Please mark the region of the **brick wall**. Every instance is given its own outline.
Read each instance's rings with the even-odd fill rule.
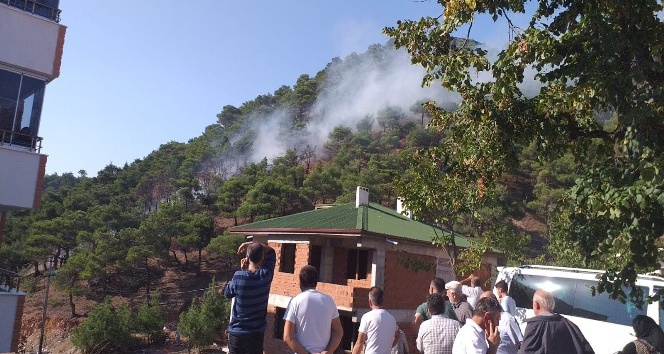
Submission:
[[[19,343],[21,330],[22,318],[24,307],[25,299],[25,295],[20,295],[17,299],[16,315],[14,321],[13,335],[12,339],[11,348],[12,351],[17,352]]]
[[[42,196],[44,189],[45,180],[45,176],[47,157],[46,155],[40,155],[39,168],[35,189],[33,204],[33,209],[39,209],[41,206],[41,202]]]
[[[346,277],[347,275],[348,252],[348,248],[342,248],[338,247],[334,249],[333,264],[332,283],[345,285],[347,281]]]
[[[399,256],[399,252],[391,252],[386,252],[385,271],[385,307],[391,309],[413,309],[413,313],[420,304],[425,301],[431,280],[435,277],[435,267],[428,271],[415,271],[404,266],[402,261]],[[409,254],[408,257],[414,258],[420,261],[435,264],[435,257],[423,256]]]

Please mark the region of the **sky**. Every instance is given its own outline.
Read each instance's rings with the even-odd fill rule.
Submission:
[[[42,152],[48,156],[46,174],[86,171],[90,177],[109,164],[120,166],[145,157],[162,144],[173,141],[185,142],[200,135],[206,127],[217,122],[216,116],[225,105],[239,106],[261,94],[272,93],[282,85],[292,86],[301,74],[314,75],[335,57],[343,58],[353,52],[362,53],[372,44],[386,42],[388,38],[381,31],[383,27],[395,25],[398,20],[437,16],[443,9],[434,1],[393,0],[317,1],[308,0],[262,1],[192,0],[187,2],[170,0],[126,0],[104,1],[60,0],[61,24],[67,27],[60,77],[48,84],[41,118],[40,135],[44,138]],[[473,39],[500,47],[507,41],[508,32],[506,24],[478,21],[473,27]],[[403,65],[411,65],[406,58]]]

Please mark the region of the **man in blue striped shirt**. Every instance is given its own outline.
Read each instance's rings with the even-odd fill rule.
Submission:
[[[231,312],[231,318],[228,329],[228,340],[229,354],[262,354],[264,335],[266,324],[267,305],[269,296],[270,287],[273,277],[276,260],[275,250],[264,244],[252,242],[244,242],[238,249],[238,254],[246,253],[246,257],[241,260],[241,270],[236,271],[231,281],[227,283],[223,290],[224,296],[229,299],[235,297]]]

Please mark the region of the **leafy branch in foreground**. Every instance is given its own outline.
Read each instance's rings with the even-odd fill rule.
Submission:
[[[422,65],[427,71],[423,84],[438,83],[462,96],[457,110],[447,111],[430,104],[431,128],[445,133],[441,145],[419,151],[412,159],[407,180],[400,182],[400,190],[421,189],[406,196],[407,205],[415,212],[431,215],[438,221],[453,218],[450,213],[473,213],[484,204],[500,178],[514,166],[519,146],[535,145],[537,158],[548,160],[572,153],[577,163],[587,168],[566,193],[556,212],[564,219],[553,232],[566,234],[587,265],[593,261],[609,271],[601,278],[597,291],[607,291],[612,298],[642,301],[633,289],[637,273],[647,272],[659,267],[656,240],[663,235],[664,215],[664,48],[664,23],[661,19],[662,2],[654,0],[575,2],[556,0],[537,2],[531,11],[528,0],[452,0],[444,3],[440,16],[424,18],[418,21],[401,21],[383,31],[394,39],[396,47],[409,51],[413,63]],[[471,42],[473,22],[478,15],[489,15],[494,21],[505,19],[511,27],[507,45],[493,60],[482,47]],[[509,17],[512,13],[530,14],[530,23],[519,31]],[[617,121],[611,129],[604,129],[597,117],[610,112]],[[463,27],[468,29],[466,40],[452,37]],[[480,72],[490,73],[491,80],[475,80]],[[524,91],[535,85],[536,90]]]

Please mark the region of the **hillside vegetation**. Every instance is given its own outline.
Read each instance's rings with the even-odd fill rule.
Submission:
[[[91,303],[102,303],[107,295],[139,299],[132,302],[135,306],[156,291],[188,291],[184,283],[175,290],[164,278],[203,277],[191,286],[207,283],[216,272],[210,272],[206,262],[230,269],[236,262],[235,250],[239,240],[224,233],[227,228],[243,223],[310,210],[317,204],[353,202],[357,185],[370,188],[370,200],[394,208],[399,192],[397,180],[407,178],[408,158],[439,144],[448,131],[429,125],[430,116],[422,104],[431,100],[441,109],[454,110],[459,103],[459,96],[437,87],[424,89],[419,86],[424,72],[410,65],[407,55],[390,44],[370,46],[365,53],[336,58],[314,76],[301,75],[294,86],[284,86],[238,106],[224,105],[214,123],[204,128],[204,132],[186,143],[167,142],[144,158],[121,166],[109,165],[92,177],[85,172],[48,175],[40,211],[10,213],[0,254],[0,267],[40,279],[46,267],[57,268],[54,284],[67,300],[58,304],[71,318],[87,314]],[[501,179],[493,206],[476,215],[459,217],[449,227],[472,238],[497,225],[501,226],[492,246],[507,251],[512,263],[532,260],[567,265],[578,263],[578,258],[566,256],[567,246],[553,243],[549,249],[548,232],[556,204],[582,168],[569,153],[545,162],[538,161],[535,146],[519,146],[518,159]],[[166,309],[170,319],[184,307]],[[612,124],[609,115],[597,118],[601,124]]]

